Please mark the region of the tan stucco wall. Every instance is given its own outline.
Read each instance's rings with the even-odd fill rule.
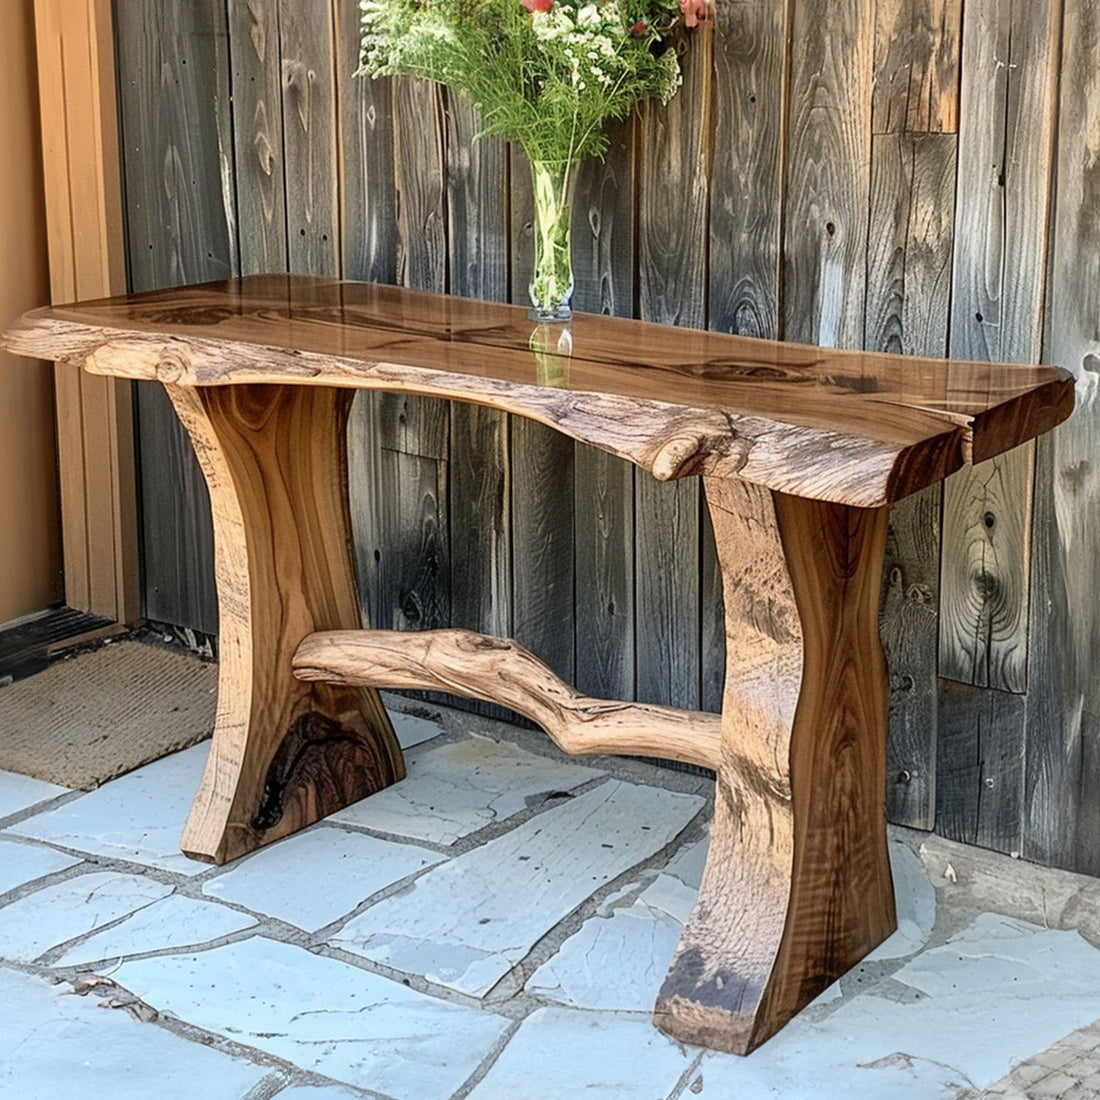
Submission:
[[[0,624],[42,608],[61,596],[61,580],[52,371],[50,365],[16,358],[0,351]],[[0,149],[4,150],[0,173],[0,327],[5,327],[24,310],[48,302],[48,276],[35,63],[33,0],[4,0],[0,5],[0,104]]]

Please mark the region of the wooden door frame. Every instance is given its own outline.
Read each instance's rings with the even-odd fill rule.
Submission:
[[[110,0],[34,0],[51,296],[53,303],[100,297],[126,292],[126,273],[112,8]],[[57,365],[55,377],[65,596],[68,606],[126,624],[140,618],[139,554],[131,384],[88,375],[68,365]]]

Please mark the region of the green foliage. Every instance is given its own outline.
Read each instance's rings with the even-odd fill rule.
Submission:
[[[608,146],[603,121],[628,115],[640,101],[651,97],[667,102],[682,80],[676,50],[683,28],[679,0],[557,0],[545,11],[529,11],[523,0],[362,0],[362,39],[360,75],[382,76],[404,73],[433,80],[464,93],[481,111],[484,134],[497,134],[520,144],[531,161],[574,161],[589,154],[602,155]],[[550,0],[526,0],[532,8],[547,6]]]

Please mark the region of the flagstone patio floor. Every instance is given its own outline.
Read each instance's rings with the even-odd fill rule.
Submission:
[[[922,856],[920,834],[895,832],[890,846],[901,920],[896,934],[752,1056],[742,1059],[672,1042],[653,1028],[648,1014],[697,889],[706,851],[711,781],[634,760],[565,758],[540,734],[449,710],[390,699],[411,770],[407,781],[228,867],[211,867],[178,854],[178,836],[207,751],[201,744],[82,794],[0,771],[0,1096],[39,1100],[76,1096],[170,1100],[338,1100],[359,1096],[397,1100],[721,1100],[773,1097],[821,1100],[1100,1096],[1100,952],[1080,935],[974,907],[950,866]]]

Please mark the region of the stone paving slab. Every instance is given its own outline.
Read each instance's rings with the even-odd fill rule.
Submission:
[[[482,997],[551,929],[598,889],[660,850],[682,831],[703,806],[702,798],[613,780],[536,816],[516,828],[423,874],[409,889],[368,908],[329,940],[333,945],[468,994]]]
[[[0,836],[0,895],[48,875],[78,864],[80,859],[45,847],[20,843]]]
[[[586,921],[579,931],[565,941],[559,951],[533,974],[526,987],[527,991],[570,1006],[589,1009],[645,1012],[650,1011],[669,967],[681,932],[681,924],[667,916],[657,916],[643,902],[636,902],[632,907]]]
[[[147,906],[117,925],[94,934],[65,952],[57,961],[57,966],[87,966],[94,963],[163,950],[192,948],[256,926],[256,919],[221,905],[173,894]]]
[[[673,1042],[654,1029],[647,1019],[611,1014],[592,1015],[545,1007],[529,1015],[488,1073],[470,1094],[470,1100],[636,1100],[661,1100],[670,1096],[697,1056],[697,1052]]]
[[[207,741],[136,770],[58,808],[37,815],[9,829],[10,834],[33,837],[85,853],[128,861],[185,875],[196,875],[209,870],[209,865],[188,858],[179,851],[180,836],[203,769],[209,746]]]
[[[813,1081],[817,1100],[849,1100],[852,1095],[922,1099],[955,1097],[963,1089],[982,1089],[1068,1032],[1100,1016],[1100,954],[1073,932],[1051,931],[985,913],[942,946],[926,950],[895,973],[889,983],[873,984],[867,993],[849,999],[824,1018],[805,1012],[746,1060],[708,1056],[701,1065],[705,1086],[700,1095],[797,1096],[807,1081]]]
[[[0,957],[12,961],[31,962],[52,949],[92,930],[149,905],[172,892],[172,887],[141,876],[111,872],[96,872],[75,877],[24,896],[0,910]]]
[[[0,818],[4,818],[70,792],[68,788],[7,771],[0,771]]]
[[[31,801],[32,816],[0,836],[0,909],[0,926],[28,939],[16,952],[50,951],[24,967],[44,975],[90,969],[113,978],[81,999],[44,986],[52,1005],[78,1005],[82,1024],[58,1051],[53,1032],[24,1034],[14,1058],[31,1087],[5,1091],[7,1008],[36,1010],[21,973],[11,994],[0,981],[0,1096],[78,1096],[199,1096],[206,1100],[345,1100],[364,1096],[415,1100],[563,1098],[642,1100],[853,1100],[974,1100],[979,1095],[1077,1100],[1100,1096],[1100,953],[1071,934],[966,910],[965,921],[952,900],[976,872],[951,849],[958,873],[926,873],[913,851],[920,839],[890,846],[899,901],[900,931],[747,1060],[678,1046],[651,1028],[649,1013],[680,926],[693,905],[707,840],[674,841],[702,804],[683,776],[632,762],[551,760],[519,731],[525,749],[498,748],[505,726],[418,716],[396,723],[401,740],[424,738],[409,756],[439,766],[410,769],[403,812],[431,819],[423,838],[382,839],[330,821],[221,871],[182,859],[174,848],[202,766],[203,747],[167,759],[59,807]],[[128,1061],[128,1039],[117,1067],[101,1055],[115,1035],[95,1028],[97,1017],[122,1023],[144,1041],[155,1085]],[[139,874],[75,866],[76,859],[21,835],[33,829],[88,857],[130,860],[149,869]],[[378,949],[359,965],[299,945],[330,937],[321,921],[356,914],[331,942],[346,950]],[[79,886],[136,879],[154,892],[134,905],[79,893]],[[130,988],[162,1013],[154,1024],[97,1005],[127,1003]],[[396,879],[388,858],[411,850],[437,860]],[[464,991],[490,989],[501,972],[507,979],[480,1008]],[[203,1057],[230,1068],[209,1086]],[[388,895],[362,909],[375,881],[385,881]],[[447,964],[456,965],[457,985],[434,984]],[[483,728],[492,734],[462,751],[465,734]],[[177,807],[156,806],[165,777]],[[208,1048],[225,1040],[251,1064]],[[473,783],[456,777],[463,761],[478,773]],[[56,1030],[67,1033],[67,1017],[51,1008]],[[173,1058],[165,1084],[158,1060]],[[1014,867],[998,872],[1007,892]],[[598,904],[576,910],[597,889]],[[1063,917],[1074,905],[1057,894]],[[314,1073],[342,1083],[320,1086]]]
[[[462,1007],[416,992],[405,985],[290,945],[257,937],[196,954],[164,956],[125,963],[111,975],[114,981],[160,1011],[287,1060],[304,1069],[361,1088],[369,1088],[400,1100],[448,1100],[476,1069],[508,1027],[510,1022],[494,1013]]]
[[[277,1093],[277,1100],[361,1100],[362,1093],[333,1085],[335,1086],[292,1086]]]
[[[569,791],[603,774],[591,768],[532,754],[518,747],[474,735],[463,740],[408,754],[408,779],[333,815],[331,820],[366,827],[391,834],[448,845],[488,825],[503,821],[558,791]]]
[[[108,1099],[117,1100],[240,1100],[264,1078],[267,1071],[251,1063],[226,1056],[199,1043],[188,1041],[151,1024],[141,1023],[124,1010],[105,1010],[95,998],[75,996],[66,985],[51,986],[42,979],[0,967],[0,1002],[4,1007],[0,1038],[0,1097],[16,1100]]]
[[[410,875],[440,862],[445,857],[422,847],[383,840],[363,834],[351,833],[322,826],[293,836],[246,857],[202,885],[204,895],[234,902],[254,911],[283,920],[307,931],[315,931],[349,913],[365,899]]]

